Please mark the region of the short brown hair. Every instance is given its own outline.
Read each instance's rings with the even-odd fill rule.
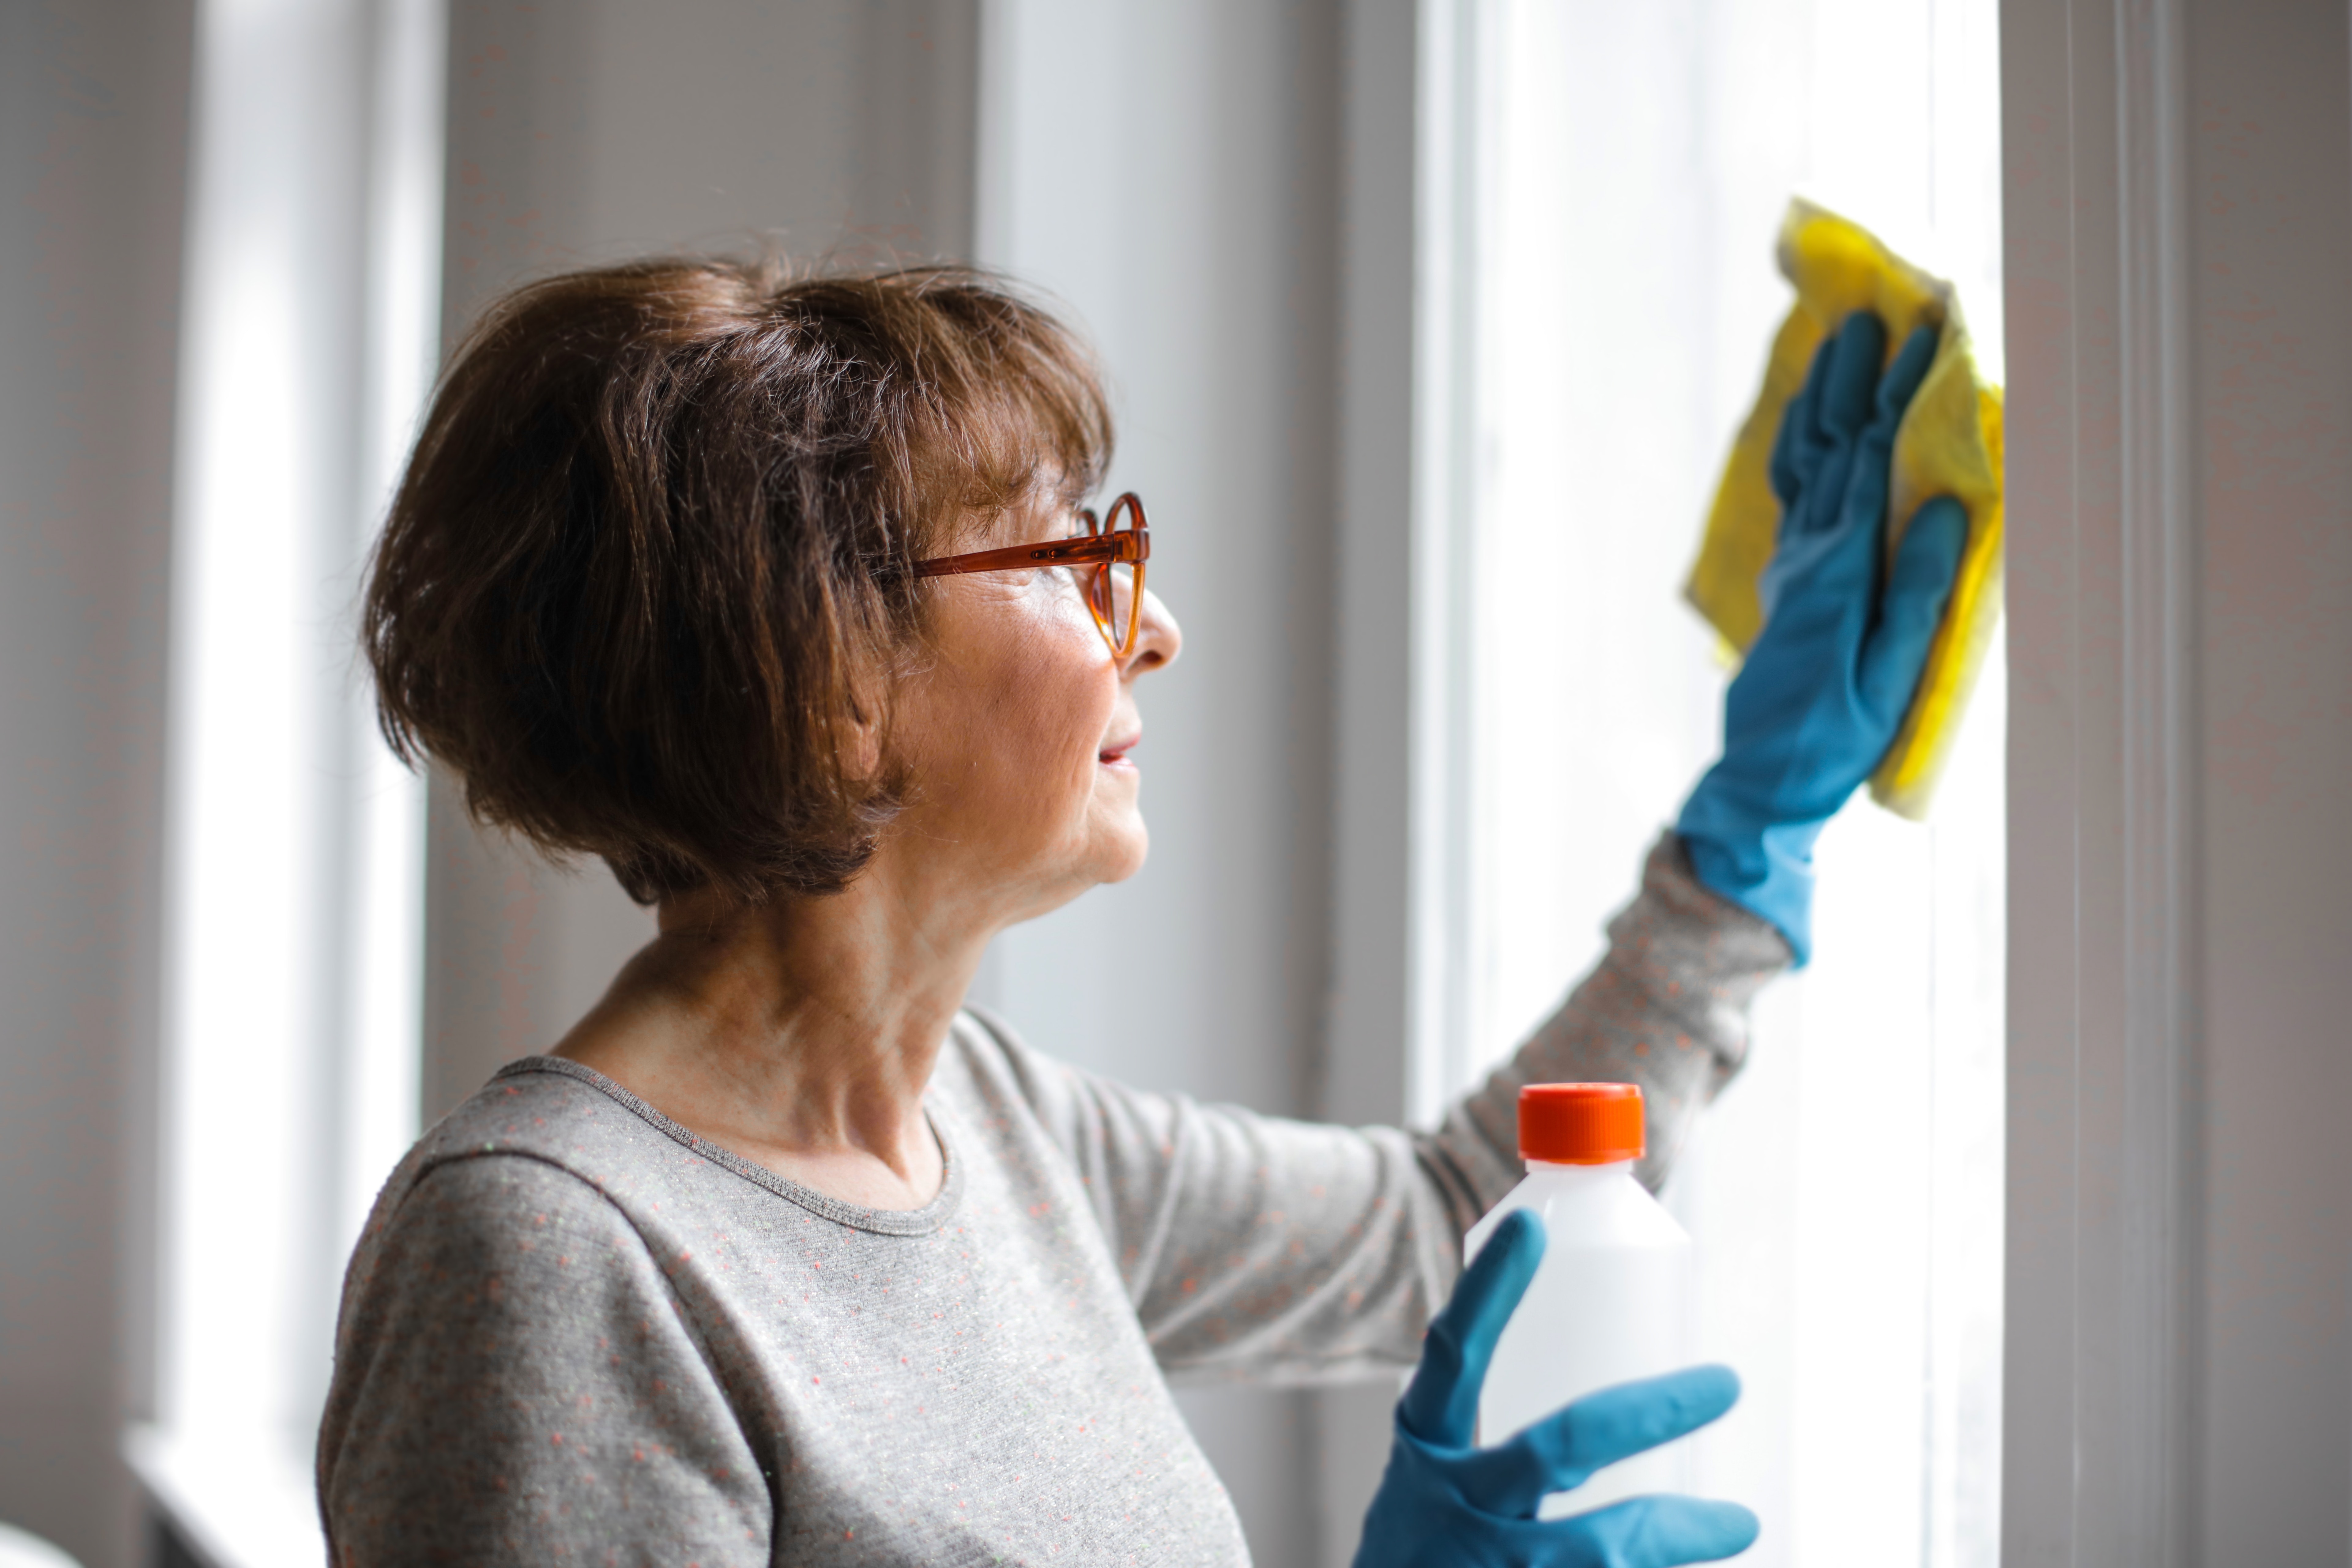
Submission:
[[[1053,316],[986,274],[949,266],[793,278],[773,265],[667,259],[576,271],[522,287],[493,306],[453,355],[396,496],[365,590],[364,637],[385,737],[413,764],[428,755],[456,771],[476,818],[519,832],[552,856],[600,855],[638,902],[707,885],[745,900],[838,891],[866,861],[906,787],[901,778],[850,776],[845,725],[887,722],[890,683],[920,637],[923,585],[909,567],[967,521],[998,514],[1047,486],[1076,500],[1097,484],[1113,437],[1100,381],[1088,353]]]

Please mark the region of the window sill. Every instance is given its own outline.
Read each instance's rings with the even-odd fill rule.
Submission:
[[[123,1434],[123,1456],[150,1498],[209,1568],[317,1568],[326,1556],[308,1456],[292,1453],[277,1436],[239,1429],[194,1433],[135,1424]]]

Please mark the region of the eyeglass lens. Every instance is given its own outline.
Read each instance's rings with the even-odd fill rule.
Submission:
[[[1122,658],[1130,652],[1139,620],[1135,605],[1139,568],[1134,563],[1121,562],[1096,568],[1089,575],[1087,593],[1089,606],[1114,654]],[[1114,505],[1111,516],[1114,531],[1132,531],[1139,511],[1132,505]],[[1090,509],[1082,514],[1090,536],[1102,532],[1101,524]]]
[[[1093,570],[1089,585],[1089,605],[1117,650],[1123,652],[1133,608],[1136,568],[1130,563],[1119,563]]]

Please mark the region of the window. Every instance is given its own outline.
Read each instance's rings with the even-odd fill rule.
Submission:
[[[1421,745],[1415,1109],[1425,1120],[1520,1039],[1601,953],[1602,921],[1627,895],[1643,851],[1716,751],[1725,675],[1709,633],[1678,598],[1706,501],[1789,295],[1771,263],[1780,210],[1798,193],[1857,219],[1958,287],[1983,363],[2000,379],[2000,164],[1995,7],[1989,0],[1608,5],[1593,0],[1433,0],[1423,15],[1421,693],[1431,720]],[[1759,1563],[1990,1564],[1998,1547],[2003,904],[2003,672],[1993,658],[1929,825],[1916,827],[1859,800],[1823,835],[1815,965],[1766,994],[1748,1069],[1705,1121],[1667,1195],[1701,1248],[1701,1345],[1747,1378],[1744,1406],[1696,1446],[1692,1485],[1754,1505],[1766,1520]]]
[[[434,0],[399,0],[374,12],[375,36],[284,8],[200,6],[174,520],[160,1308],[154,1422],[131,1433],[128,1455],[147,1488],[194,1547],[225,1568],[316,1563],[321,1551],[310,1467],[342,1268],[379,1185],[416,1134],[425,788],[383,749],[352,643],[359,568],[426,394],[438,335],[442,13]]]

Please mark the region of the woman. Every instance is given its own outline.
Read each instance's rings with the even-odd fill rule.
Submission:
[[[948,268],[793,281],[730,264],[656,263],[589,271],[528,287],[496,308],[455,357],[398,497],[368,592],[368,648],[394,743],[453,770],[475,815],[559,856],[597,855],[659,919],[659,933],[550,1054],[514,1064],[425,1137],[386,1185],[351,1267],[319,1459],[322,1505],[336,1562],[1246,1562],[1234,1513],[1168,1395],[1168,1374],[1314,1382],[1412,1365],[1454,1281],[1461,1235],[1517,1178],[1514,1099],[1523,1080],[1605,1078],[1646,1085],[1656,1179],[1695,1111],[1740,1065],[1747,1001],[1800,948],[1808,811],[1825,817],[1883,750],[1910,680],[1853,674],[1921,655],[1942,591],[1900,565],[1876,613],[1886,441],[1925,361],[1911,343],[1880,386],[1881,334],[1863,318],[1825,353],[1782,454],[1790,535],[1819,534],[1734,694],[1730,751],[1650,859],[1605,960],[1549,1023],[1432,1136],[1307,1125],[1120,1089],[1039,1057],[961,998],[992,936],[1141,866],[1138,681],[1180,656],[1178,623],[1139,584],[1150,543],[1139,506],[1081,513],[1109,457],[1110,422],[1091,362],[1054,320],[982,276]],[[1405,1562],[1441,1542],[1449,1560],[1694,1562],[1739,1550],[1754,1533],[1744,1510],[1664,1499],[1538,1526],[1541,1493],[1721,1413],[1737,1387],[1719,1371],[1663,1380],[1507,1449],[1475,1451],[1466,1426],[1486,1355],[1540,1243],[1515,1227],[1463,1281],[1407,1401],[1363,1561]]]

